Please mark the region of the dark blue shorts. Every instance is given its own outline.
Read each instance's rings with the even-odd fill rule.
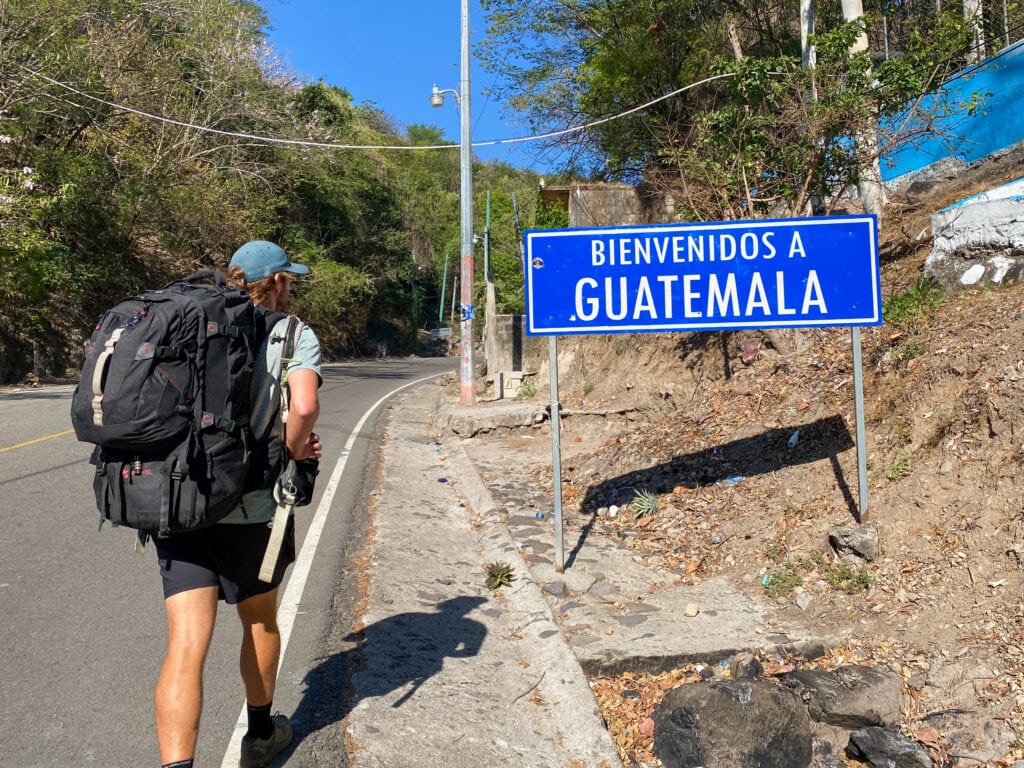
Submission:
[[[271,530],[270,524],[217,524],[194,532],[182,533],[155,540],[165,599],[178,593],[213,585],[219,587],[219,598],[230,604],[236,604],[254,596],[268,592],[278,587],[283,580],[287,568],[295,559],[295,542],[294,519],[289,518],[273,579],[270,583],[260,581],[258,576]]]

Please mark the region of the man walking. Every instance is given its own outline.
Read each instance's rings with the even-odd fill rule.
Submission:
[[[163,768],[193,768],[203,697],[203,667],[211,643],[219,599],[235,605],[244,630],[239,663],[247,701],[248,729],[242,741],[240,767],[253,768],[263,766],[286,747],[293,737],[288,717],[271,714],[282,641],[277,624],[277,593],[288,565],[295,560],[294,524],[290,518],[271,582],[260,581],[259,571],[271,532],[270,527],[277,505],[271,488],[247,493],[238,507],[218,524],[196,531],[156,540],[168,622],[168,648],[155,691],[156,727]],[[319,414],[320,345],[312,330],[300,322],[294,353],[281,374],[282,343],[288,319],[277,322],[259,348],[253,377],[251,422],[254,434],[281,440],[294,460],[321,457],[320,440],[312,430]],[[245,288],[255,304],[277,312],[288,312],[292,276],[308,274],[308,266],[292,263],[283,249],[267,241],[250,241],[237,250],[229,263],[228,284]],[[287,381],[289,412],[284,426],[278,418],[282,377]]]

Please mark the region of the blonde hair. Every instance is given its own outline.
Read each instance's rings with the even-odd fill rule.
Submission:
[[[228,268],[226,275],[229,286],[246,290],[249,294],[254,304],[263,304],[274,289],[274,275],[254,282],[247,282],[244,270],[236,265]]]

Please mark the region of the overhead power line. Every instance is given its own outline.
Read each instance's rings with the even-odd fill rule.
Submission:
[[[359,145],[273,137],[221,129],[187,122],[152,113],[98,97],[19,64],[24,71],[38,78],[73,94],[97,103],[159,122],[212,134],[267,143],[330,149],[365,150],[437,150],[458,148],[460,144],[422,145]],[[623,112],[579,126],[529,136],[471,142],[471,147],[497,146],[549,139],[583,131],[634,114],[691,89],[721,79],[735,77],[737,73],[724,73],[697,81]]]

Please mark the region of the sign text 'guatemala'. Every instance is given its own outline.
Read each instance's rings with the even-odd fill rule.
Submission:
[[[525,233],[527,332],[532,335],[554,335],[795,327],[876,325],[882,322],[876,218],[872,216],[836,216],[716,223],[606,227],[586,229],[534,230]]]

